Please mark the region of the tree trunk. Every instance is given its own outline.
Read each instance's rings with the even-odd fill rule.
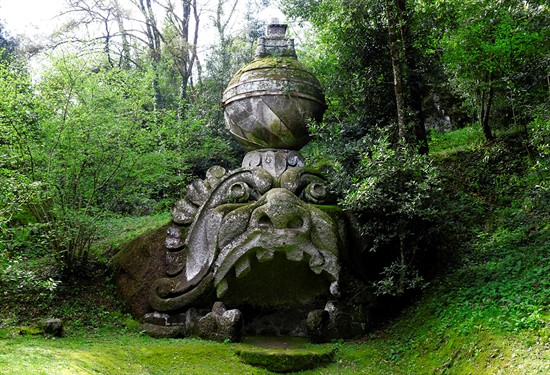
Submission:
[[[397,121],[398,129],[397,133],[399,145],[403,146],[407,143],[406,120],[406,114],[405,95],[403,85],[402,54],[401,50],[402,46],[398,38],[397,29],[398,31],[398,22],[395,15],[395,8],[392,0],[386,0],[386,10],[388,21],[388,26],[389,48],[391,57],[394,80],[394,88],[397,110]]]
[[[401,37],[403,41],[404,57],[404,61],[406,65],[406,80],[408,88],[407,102],[414,115],[414,140],[417,150],[420,154],[427,154],[429,150],[425,125],[425,115],[422,106],[422,100],[423,94],[421,86],[421,78],[418,72],[413,44],[413,39],[411,35],[409,26],[410,22],[409,12],[406,7],[406,0],[396,0],[397,5],[398,17],[400,24]]]
[[[145,25],[149,51],[155,76],[153,80],[153,87],[155,98],[155,107],[160,104],[162,107],[162,99],[160,91],[157,67],[161,59],[161,36],[157,26],[155,17],[152,9],[151,0],[143,0],[139,0],[139,7],[145,19]]]
[[[489,121],[490,117],[490,113],[494,91],[492,83],[492,78],[490,72],[487,76],[487,81],[489,88],[486,96],[482,91],[483,98],[481,104],[481,123],[483,132],[486,139],[489,142],[494,140],[494,136],[493,136]]]
[[[114,1],[115,11],[115,16],[119,30],[122,40],[122,53],[121,53],[119,65],[125,69],[130,69],[130,63],[131,59],[130,54],[130,45],[128,41],[128,36],[126,30],[124,26],[123,18],[118,0]]]

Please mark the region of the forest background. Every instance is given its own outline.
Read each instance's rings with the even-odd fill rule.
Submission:
[[[461,287],[446,296],[455,310],[442,318],[475,328],[477,318],[503,329],[545,329],[547,339],[550,293],[548,227],[549,197],[550,77],[549,8],[544,0],[322,0],[282,0],[276,4],[287,16],[298,45],[299,59],[320,79],[329,106],[322,123],[309,125],[314,140],[302,151],[310,165],[330,172],[340,204],[358,217],[367,251],[378,257],[379,275],[371,281],[377,295],[410,298],[443,274],[460,279]],[[68,0],[63,15],[65,23],[46,40],[40,42],[12,36],[0,22],[0,291],[4,295],[48,305],[72,281],[103,268],[123,242],[150,225],[165,221],[171,205],[183,194],[185,186],[215,164],[236,169],[244,153],[226,132],[219,98],[232,75],[253,58],[256,39],[263,34],[265,19],[257,18],[271,3],[267,0],[127,0]],[[32,313],[14,307],[4,320],[16,324]],[[483,311],[483,315],[466,315],[471,309]],[[199,41],[208,39],[208,50]]]

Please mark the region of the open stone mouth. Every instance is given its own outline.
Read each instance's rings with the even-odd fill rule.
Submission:
[[[312,244],[309,238],[309,233],[302,227],[298,229],[289,228],[273,230],[269,233],[262,233],[260,229],[255,229],[240,236],[225,246],[221,251],[214,268],[214,284],[218,298],[222,298],[228,290],[231,280],[245,278],[255,265],[273,261],[275,257],[280,258],[284,256],[287,261],[305,264],[316,275],[322,276],[329,283],[337,281],[339,270],[337,259],[335,255]],[[283,275],[285,270],[279,270]]]
[[[221,224],[218,242],[219,250],[214,266],[214,284],[218,298],[224,297],[230,288],[230,282],[243,286],[248,275],[253,271],[254,277],[247,283],[252,284],[257,280],[253,293],[259,294],[257,289],[263,287],[280,296],[290,291],[275,290],[272,284],[278,283],[291,289],[306,291],[305,284],[315,284],[319,293],[322,284],[325,291],[327,285],[338,280],[339,276],[338,247],[338,233],[331,217],[318,208],[302,201],[289,190],[277,188],[269,191],[258,201],[252,205],[239,208],[226,215]],[[259,280],[267,273],[271,274],[271,279],[266,278],[262,286]],[[303,277],[292,273],[304,273]],[[263,266],[269,262],[269,266]]]

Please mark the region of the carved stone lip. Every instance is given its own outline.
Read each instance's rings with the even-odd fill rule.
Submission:
[[[267,262],[273,259],[275,253],[284,253],[288,261],[307,262],[310,269],[319,276],[324,270],[330,281],[337,281],[339,276],[339,267],[337,257],[332,253],[314,246],[309,239],[309,233],[300,229],[273,229],[269,232],[262,232],[258,229],[254,229],[243,234],[227,245],[221,250],[214,267],[214,284],[218,291],[218,297],[222,297],[227,286],[223,286],[226,277],[233,269],[237,278],[244,276],[250,271],[251,263],[251,257],[255,257],[260,262]]]

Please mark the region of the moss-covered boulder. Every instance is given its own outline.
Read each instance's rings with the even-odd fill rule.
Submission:
[[[250,365],[263,368],[273,372],[283,373],[303,371],[325,366],[334,361],[336,352],[336,347],[330,344],[320,345],[311,345],[306,339],[293,337],[259,337],[249,337],[239,347],[236,351],[236,355],[244,362]]]
[[[149,301],[151,293],[151,289],[153,281],[165,276],[166,262],[166,251],[165,244],[166,234],[169,227],[168,224],[157,229],[146,232],[123,246],[121,250],[113,257],[112,262],[116,271],[116,284],[120,295],[128,304],[131,313],[135,318],[140,318],[147,313],[153,311]]]

